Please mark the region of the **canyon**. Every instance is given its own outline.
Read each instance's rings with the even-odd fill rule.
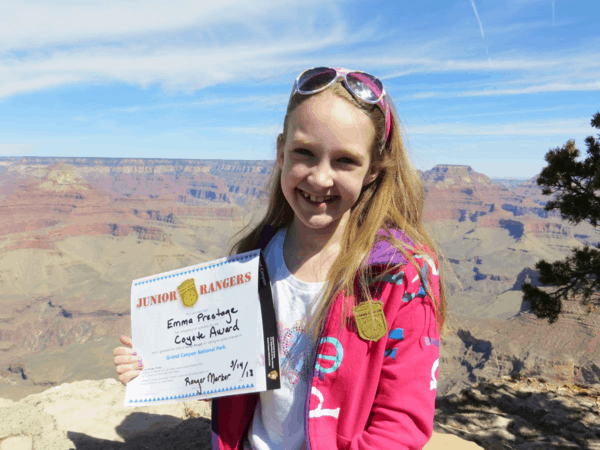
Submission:
[[[0,397],[16,401],[65,383],[116,378],[111,350],[120,344],[117,336],[130,333],[129,294],[132,279],[226,256],[244,226],[256,224],[267,209],[267,185],[273,161],[7,157],[0,159]],[[558,321],[552,325],[535,317],[522,299],[521,285],[527,281],[539,286],[534,266],[538,260],[562,260],[573,248],[600,243],[600,232],[586,222],[575,226],[562,220],[559,213],[544,210],[548,197],[542,195],[534,177],[528,180],[491,179],[467,166],[441,165],[420,173],[426,190],[424,218],[441,251],[449,302],[448,334],[442,339],[438,391],[440,402],[477,385],[507,376],[540,377],[561,385],[600,388],[600,320],[598,311],[568,301]]]

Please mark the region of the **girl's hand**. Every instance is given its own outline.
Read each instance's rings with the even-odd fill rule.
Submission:
[[[116,367],[116,371],[120,374],[118,378],[121,383],[126,386],[128,382],[138,376],[143,367],[143,363],[140,357],[132,349],[132,344],[131,337],[127,336],[121,336],[120,338],[121,342],[129,348],[123,347],[116,347],[113,352],[114,356],[114,363]]]
[[[120,338],[121,342],[129,348],[123,347],[116,347],[113,352],[114,356],[114,363],[119,374],[119,379],[122,384],[126,386],[128,382],[137,377],[143,368],[143,363],[140,357],[132,349],[132,344],[131,337],[127,336],[121,336]],[[205,402],[210,402],[210,399],[206,399]]]

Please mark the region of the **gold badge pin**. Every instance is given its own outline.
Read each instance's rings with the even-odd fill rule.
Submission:
[[[195,285],[194,278],[183,281],[177,288],[181,298],[182,303],[186,307],[191,307],[195,304],[198,299],[198,293]]]
[[[353,313],[360,337],[365,340],[376,341],[385,335],[388,331],[387,323],[381,301],[369,301],[363,302],[353,308]]]
[[[272,370],[268,375],[269,378],[273,380],[276,380],[278,376],[278,374],[276,370]]]

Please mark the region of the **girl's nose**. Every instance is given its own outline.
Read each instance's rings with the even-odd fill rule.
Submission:
[[[311,175],[309,175],[309,181],[314,185],[319,188],[325,188],[329,187],[333,185],[333,172],[329,164],[323,161],[320,165],[314,166]]]

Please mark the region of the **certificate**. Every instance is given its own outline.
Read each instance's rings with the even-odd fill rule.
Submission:
[[[139,376],[129,382],[126,389],[125,406],[140,406],[203,399],[265,391],[280,388],[280,372],[276,322],[269,276],[260,249],[132,281],[131,293],[131,321],[133,346],[145,364]]]

